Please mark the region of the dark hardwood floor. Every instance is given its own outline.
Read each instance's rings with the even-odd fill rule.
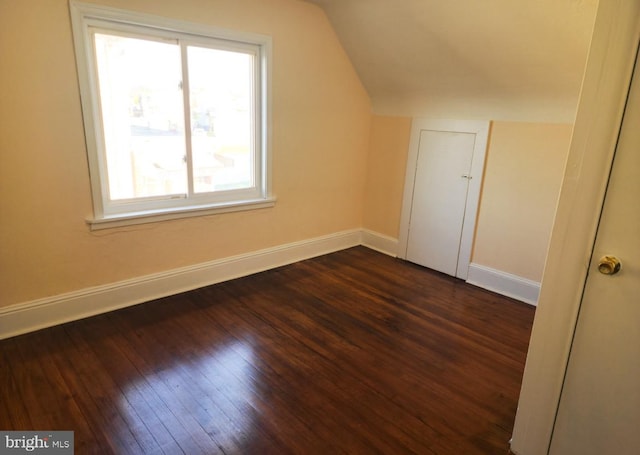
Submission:
[[[474,287],[456,279],[358,247],[259,274],[10,339],[0,341],[0,430],[74,430],[76,454],[104,453],[229,454],[507,454],[534,311],[533,307]]]

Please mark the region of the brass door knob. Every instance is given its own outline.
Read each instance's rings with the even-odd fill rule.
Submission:
[[[598,268],[599,272],[606,275],[613,275],[619,272],[621,268],[621,264],[618,258],[614,256],[606,255],[599,259]]]

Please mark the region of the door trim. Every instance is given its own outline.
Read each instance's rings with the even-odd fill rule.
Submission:
[[[433,131],[475,134],[475,139],[469,185],[459,252],[457,277],[466,280],[468,273],[474,236],[484,170],[490,123],[489,121],[460,120],[445,120],[418,118],[414,118],[412,124],[405,179],[399,241],[398,257],[406,260],[409,229],[410,225],[413,196],[421,132],[425,130]]]
[[[559,199],[527,358],[514,426],[511,450],[516,455],[548,454],[563,381],[587,274],[588,265],[592,252],[607,182],[622,118],[640,35],[640,4],[635,0],[614,0],[599,3],[589,51],[563,183]]]

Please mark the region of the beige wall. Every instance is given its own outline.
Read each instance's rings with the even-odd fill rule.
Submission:
[[[572,125],[562,124],[518,123],[512,122],[492,122],[481,201],[479,212],[472,262],[481,265],[539,282],[542,277],[553,220],[571,137]]]
[[[91,215],[90,189],[67,0],[21,1],[0,0],[0,97],[0,307],[208,261],[359,227],[398,239],[411,118],[371,116],[370,101],[321,9],[297,0],[134,1],[102,0],[102,4],[271,35],[274,47],[272,91],[273,133],[273,190],[278,200],[275,208],[171,221],[91,232],[84,220]],[[494,122],[473,262],[537,281],[542,273],[546,247],[570,133],[570,126]]]
[[[364,228],[398,239],[400,222],[406,165],[412,119],[407,117],[396,117],[374,116],[372,121],[370,139],[366,186],[364,202],[364,218],[363,223]]]
[[[323,13],[316,6],[295,0],[162,0],[103,0],[101,4],[273,36],[272,110],[273,114],[273,190],[278,199],[276,208],[195,218],[91,232],[85,222],[92,210],[79,96],[67,0],[0,0],[0,189],[0,307],[144,275],[362,226],[366,160],[371,116],[370,101]]]

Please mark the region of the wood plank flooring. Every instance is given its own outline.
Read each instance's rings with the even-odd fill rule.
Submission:
[[[507,454],[534,311],[532,307],[466,284],[461,281],[363,248],[357,247],[263,273],[14,338],[0,341],[0,430],[74,430],[76,454],[340,454]]]

